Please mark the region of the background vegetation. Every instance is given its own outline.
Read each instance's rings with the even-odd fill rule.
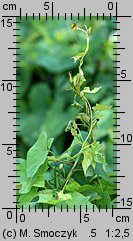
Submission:
[[[58,155],[67,149],[70,145],[73,139],[70,133],[63,132],[68,123],[75,115],[79,111],[71,107],[73,100],[73,94],[68,90],[69,86],[69,80],[68,71],[72,71],[73,74],[76,73],[77,65],[71,57],[84,50],[85,46],[85,39],[81,32],[73,32],[70,27],[73,22],[70,20],[64,21],[63,17],[59,22],[55,17],[53,22],[50,18],[46,21],[44,17],[39,21],[29,17],[27,22],[24,18],[21,21],[20,41],[21,53],[20,57],[21,59],[21,88],[20,115],[20,121],[18,121],[20,133],[17,135],[20,139],[20,158],[26,158],[27,151],[35,142],[42,131],[46,131],[48,138],[54,138],[54,141],[52,149],[54,153]],[[114,53],[113,34],[114,23],[107,18],[103,21],[102,19],[97,21],[94,16],[90,22],[89,18],[85,20],[81,19],[78,24],[79,26],[85,24],[92,27],[92,32],[90,38],[90,48],[89,52],[85,58],[83,69],[87,81],[86,85],[92,88],[95,87],[102,86],[102,89],[95,95],[90,95],[89,99],[92,104],[99,103],[113,105],[113,94],[114,90],[113,85],[113,75],[114,71],[113,66]],[[107,164],[106,174],[102,169],[95,170],[95,174],[101,175],[103,179],[103,183],[110,194],[108,196],[106,192],[103,195],[102,205],[105,206],[109,200],[110,205],[115,196],[114,186],[109,176],[113,175],[113,118],[112,111],[107,111],[100,122],[99,121],[97,132],[97,140],[103,143]],[[84,183],[84,178],[80,172],[76,175],[80,175],[80,184]]]

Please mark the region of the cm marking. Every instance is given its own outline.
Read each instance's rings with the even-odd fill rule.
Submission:
[[[130,220],[129,216],[117,216],[116,219],[117,223],[118,222],[126,223],[131,221]]]
[[[16,4],[3,4],[3,10],[6,10],[4,11],[8,10],[15,11],[17,8]]]

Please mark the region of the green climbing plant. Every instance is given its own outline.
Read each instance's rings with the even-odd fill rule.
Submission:
[[[92,89],[90,86],[86,86],[86,81],[83,69],[84,60],[89,50],[89,45],[91,32],[91,28],[85,25],[81,29],[75,21],[71,27],[73,31],[80,31],[84,36],[86,42],[84,52],[79,53],[75,56],[72,57],[78,64],[76,76],[69,72],[70,85],[69,89],[73,94],[74,99],[72,104],[72,108],[76,108],[79,110],[75,117],[71,120],[69,122],[65,129],[66,132],[70,132],[73,137],[73,141],[68,149],[60,155],[56,155],[52,148],[53,138],[48,139],[46,131],[41,133],[36,143],[28,151],[26,160],[22,159],[17,160],[20,162],[19,168],[20,170],[20,176],[18,179],[20,190],[19,192],[20,196],[18,199],[21,205],[28,206],[28,205],[41,207],[42,204],[45,207],[55,205],[58,209],[61,205],[65,208],[68,204],[71,209],[75,204],[77,208],[81,205],[83,206],[88,205],[91,209],[93,204],[98,205],[100,200],[104,208],[108,190],[106,181],[101,177],[100,172],[106,173],[106,168],[107,164],[105,158],[103,144],[97,141],[96,134],[98,124],[102,117],[103,112],[111,109],[111,106],[99,104],[92,106],[89,100],[89,96],[93,94],[94,95],[101,89],[101,85]],[[112,198],[112,200],[115,196],[111,182],[109,187],[110,187]],[[111,205],[111,196],[108,196],[110,199],[109,205]],[[98,167],[100,171],[95,171]]]

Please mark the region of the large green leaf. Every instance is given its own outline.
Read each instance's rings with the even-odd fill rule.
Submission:
[[[56,206],[58,208],[62,207],[61,206],[61,204],[64,209],[67,208],[67,204],[70,209],[74,208],[74,204],[77,209],[80,207],[81,204],[82,208],[85,208],[87,204],[88,208],[92,208],[93,206],[89,201],[89,197],[86,197],[81,194],[77,192],[71,192],[71,199],[67,200],[68,201],[63,201],[59,202]]]
[[[88,184],[84,185],[83,185],[78,188],[78,193],[79,191],[82,195],[86,196],[90,196],[91,194],[96,192],[96,187],[92,185]]]
[[[39,197],[38,203],[50,204],[55,205],[60,202],[63,201],[65,201],[71,199],[71,194],[63,194],[63,192],[62,191],[58,192],[56,192],[53,190],[47,190],[49,189],[45,190],[41,192],[38,193],[38,197]]]
[[[28,193],[34,185],[34,187],[41,187],[43,188],[45,184],[45,179],[44,175],[48,168],[47,163],[46,161],[43,165],[41,165],[39,169],[33,177],[28,178],[27,175],[27,160],[19,159],[20,165],[18,166],[18,170],[20,170],[20,176],[21,177],[17,178],[18,183],[19,181],[21,185],[21,188],[19,192],[20,193]]]
[[[30,149],[27,154],[27,176],[28,178],[33,177],[41,165],[45,162],[46,162],[46,160],[48,152],[48,147],[47,149],[48,145],[47,136],[45,132],[42,132],[39,137],[37,141]]]
[[[70,184],[70,181],[68,185],[67,183],[66,190],[67,192],[71,192],[78,191],[80,187],[80,184],[77,182],[73,180],[72,179]]]
[[[106,208],[106,204],[108,208],[111,208],[112,207],[112,203],[111,198],[108,192],[106,190],[104,193],[100,193],[101,199],[95,201],[96,205],[99,207],[100,205],[100,208]]]
[[[32,189],[26,194],[21,194],[20,198],[19,199],[19,203],[20,201],[21,205],[25,205],[25,208],[29,206],[27,205],[31,205],[31,202],[34,197],[37,196],[37,188],[36,187],[32,187]]]
[[[82,166],[84,171],[84,175],[87,176],[87,171],[90,166],[92,162],[92,158],[93,158],[90,151],[90,148],[86,149],[83,153],[84,157],[82,162]]]

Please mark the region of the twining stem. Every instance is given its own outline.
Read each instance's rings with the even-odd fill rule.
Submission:
[[[88,115],[90,119],[90,129],[88,134],[83,144],[83,148],[84,147],[91,134],[93,126],[92,123],[92,109],[90,103],[86,98],[85,96],[80,93],[82,92],[78,93],[77,93],[82,100],[89,111],[87,111],[88,113]],[[89,34],[87,30],[87,29],[86,27],[86,31],[78,27],[78,30],[81,31],[86,34],[86,48],[82,57],[80,60],[79,70],[79,74],[83,75],[81,74],[83,74],[82,68],[81,68],[83,64],[84,57],[85,57],[89,49],[89,40],[90,42]]]
[[[75,162],[74,163],[74,164],[69,173],[66,179],[64,186],[63,185],[62,192],[66,191],[65,190],[66,186],[70,179],[77,164],[78,164],[79,158],[77,158]]]
[[[71,172],[69,172],[64,185],[62,189],[62,192],[64,192],[67,184],[68,184],[69,181],[72,175],[74,170],[78,163],[80,155],[82,154],[83,150],[84,150],[90,146],[91,146],[91,144],[86,147],[82,147],[84,146],[82,145],[81,151],[71,158],[76,159],[73,166],[72,167],[70,171]]]
[[[83,149],[84,147],[92,132],[93,125],[92,122],[92,117],[93,119],[92,114],[92,109],[90,103],[85,97],[86,96],[83,96],[81,97],[84,102],[87,106],[89,111],[87,112],[89,113],[87,113],[90,118],[90,129],[88,134],[83,144]]]
[[[82,154],[83,150],[84,150],[90,146],[91,146],[92,143],[86,147],[83,147],[82,145],[82,147],[79,153],[78,153],[71,158],[76,159],[76,161],[75,161],[73,166],[68,174],[67,178],[66,179],[65,183],[62,189],[62,192],[64,192],[67,184],[69,181],[72,175],[74,170],[78,163],[80,155]]]
[[[84,30],[79,28],[77,29],[85,33],[87,37],[86,40],[86,48],[82,57],[80,60],[79,71],[79,73],[82,73],[82,69],[81,68],[83,64],[84,57],[85,57],[89,49],[89,39],[90,41],[88,33]]]
[[[80,152],[76,154],[73,158],[76,159],[74,163],[72,168],[71,168],[70,172],[69,172],[64,185],[62,189],[63,193],[65,190],[66,186],[70,179],[76,166],[77,166],[79,158],[83,151],[86,143],[88,140],[92,132],[93,127],[92,118],[92,109],[89,101],[87,100],[82,91],[79,90],[81,89],[75,88],[74,89],[75,93],[76,91],[76,95],[78,95],[83,102],[86,108],[86,112],[88,116],[90,119],[90,127],[89,132],[85,140],[86,141],[83,141],[82,147]],[[79,74],[80,78],[84,78],[84,75],[82,69],[83,62],[86,55],[89,49],[89,31],[85,25],[86,30],[84,30],[78,27],[76,27],[76,30],[82,31],[86,36],[86,48],[83,54],[80,59],[79,68]],[[70,76],[70,80],[72,83],[71,74]]]

